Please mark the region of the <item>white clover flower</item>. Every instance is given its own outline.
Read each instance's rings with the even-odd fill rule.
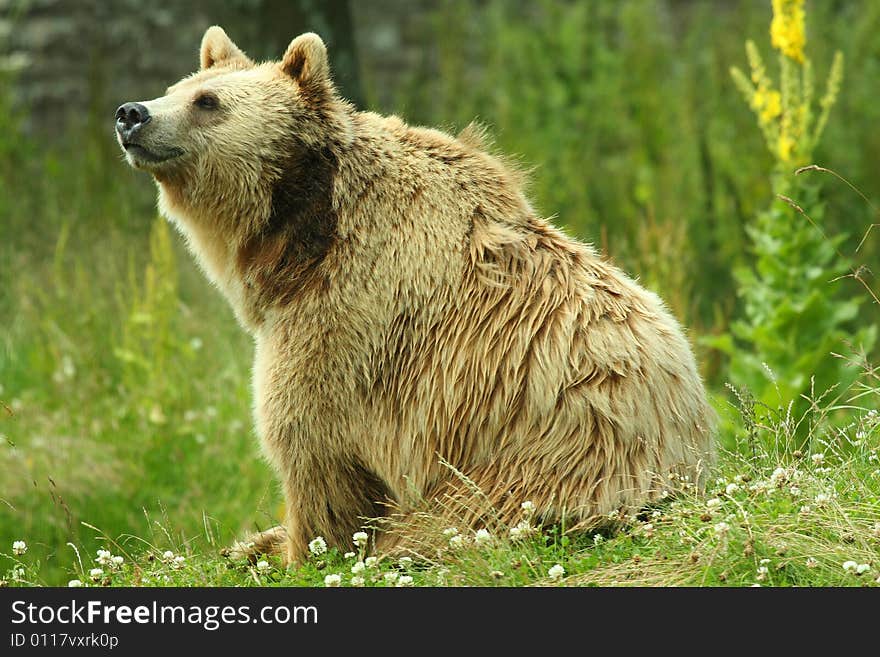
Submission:
[[[362,572],[366,569],[366,564],[362,561],[357,561],[352,565],[351,570],[352,574],[356,575]]]
[[[401,556],[398,562],[401,567],[405,569],[411,567],[413,560],[411,557],[405,556]]]
[[[810,557],[806,560],[805,564],[807,568],[813,568],[818,567],[819,563],[815,558],[811,557]]]
[[[814,465],[821,465],[824,461],[825,457],[825,453],[814,453],[811,455],[811,459]]]
[[[790,489],[790,494],[795,497],[801,494],[801,489],[797,486],[791,486]]]
[[[870,571],[871,567],[868,563],[857,564],[855,571],[857,575],[860,575]]]
[[[167,420],[167,419],[160,405],[154,405],[151,409],[148,416],[149,421],[155,424],[164,424]]]
[[[83,582],[78,579],[73,579],[68,582],[67,586],[71,588],[78,588],[83,586]]]
[[[186,560],[185,556],[180,555],[175,557],[172,563],[172,567],[175,569],[179,569],[183,567]]]
[[[450,547],[457,549],[463,547],[465,544],[465,538],[460,534],[456,534],[450,537],[449,542]]]
[[[399,575],[396,571],[391,571],[384,574],[384,580],[388,583],[393,583],[397,581]]]
[[[777,467],[771,475],[770,480],[771,485],[777,485],[781,482],[785,481],[787,477],[787,473],[785,469],[781,467]]]
[[[654,510],[651,514],[651,518],[654,519],[658,519],[662,518],[663,514],[660,510]]]
[[[728,523],[723,521],[716,524],[714,528],[716,535],[722,536],[727,534],[731,528]]]
[[[487,529],[481,528],[475,532],[474,541],[477,545],[483,545],[489,543],[492,539],[491,535]]]
[[[523,539],[529,536],[535,531],[528,521],[521,521],[514,527],[510,528],[509,533],[511,539],[516,540]]]
[[[170,562],[173,561],[175,556],[173,552],[169,550],[166,550],[162,555],[162,560],[166,562]]]
[[[855,571],[858,566],[857,562],[851,560],[847,560],[842,565],[843,569],[848,572],[851,571]]]
[[[308,543],[308,548],[310,553],[316,556],[324,555],[327,551],[327,544],[325,539],[321,536],[318,536]]]
[[[521,508],[524,513],[525,517],[531,517],[535,511],[535,506],[533,502],[528,500],[521,503]]]
[[[112,557],[111,551],[100,549],[97,552],[97,558],[94,560],[98,563],[103,566],[110,565]]]
[[[403,575],[397,578],[395,585],[397,587],[411,587],[413,584],[413,578],[407,575]]]
[[[27,546],[25,541],[21,540],[13,541],[12,549],[14,555],[24,555],[27,551]]]
[[[769,571],[766,566],[760,566],[757,570],[756,580],[761,581],[765,580]]]
[[[373,568],[378,562],[378,558],[374,556],[366,557],[364,561],[366,568]]]
[[[358,576],[353,576],[350,581],[351,587],[362,587],[365,585],[365,581],[364,577]]]
[[[89,571],[90,576],[93,581],[97,581],[103,576],[104,572],[101,568],[94,568]]]
[[[732,496],[734,494],[739,490],[739,486],[735,483],[731,483],[726,486],[725,491],[728,496]]]
[[[769,564],[771,560],[768,558],[764,558],[759,560],[759,565],[764,565]]]
[[[270,568],[270,565],[268,561],[264,560],[259,560],[256,564],[256,570],[261,573],[269,572]]]
[[[354,552],[348,552],[344,553],[343,558],[346,560],[354,558],[357,554]]]
[[[341,585],[342,577],[338,574],[328,574],[324,579],[325,587],[338,587]]]
[[[649,538],[654,535],[654,527],[652,523],[647,523],[642,526],[642,530],[645,536]]]
[[[552,580],[560,580],[564,576],[565,572],[564,567],[559,564],[556,564],[549,569],[548,574]]]
[[[722,503],[722,501],[718,498],[712,498],[708,500],[707,499],[706,506],[710,509],[711,509],[719,507]]]
[[[816,505],[823,506],[829,502],[831,498],[828,494],[820,493],[816,495],[815,499]]]
[[[597,546],[602,543],[605,539],[605,538],[601,533],[597,533],[593,535],[593,543],[596,547]]]
[[[449,538],[458,534],[459,530],[454,527],[451,527],[444,529],[442,533],[445,537]]]
[[[367,547],[368,539],[368,534],[363,531],[358,531],[353,534],[353,541],[356,547],[361,548]]]

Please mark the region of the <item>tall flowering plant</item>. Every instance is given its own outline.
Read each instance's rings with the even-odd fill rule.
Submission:
[[[792,445],[800,445],[810,432],[810,401],[830,391],[844,392],[859,373],[831,352],[843,353],[849,347],[870,349],[875,339],[875,327],[852,328],[863,297],[843,298],[837,281],[851,269],[837,248],[844,237],[826,238],[820,227],[824,210],[817,186],[796,175],[796,169],[810,163],[814,149],[822,135],[839,92],[843,75],[843,55],[836,53],[816,112],[812,65],[805,52],[806,41],[804,0],[772,0],[771,45],[778,52],[779,84],[772,79],[754,42],[745,43],[750,75],[734,67],[730,74],[754,113],[774,162],[770,177],[775,200],[746,227],[754,260],[752,265],[735,271],[742,311],[729,333],[710,342],[730,355],[729,377],[736,386],[747,389],[760,408],[780,415]]]
[[[777,170],[784,173],[809,163],[813,152],[826,126],[830,111],[837,99],[843,75],[843,55],[837,51],[827,80],[825,93],[819,101],[819,117],[814,114],[814,89],[812,64],[803,51],[806,45],[804,0],[772,0],[773,14],[770,31],[772,45],[779,53],[780,81],[778,87],[769,76],[757,46],[750,39],[746,43],[746,52],[751,72],[749,77],[735,66],[731,70],[733,80],[755,113],[767,145],[774,157]]]

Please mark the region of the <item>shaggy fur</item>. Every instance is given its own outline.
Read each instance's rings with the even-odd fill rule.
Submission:
[[[207,275],[225,295],[257,346],[253,374],[254,413],[264,452],[282,480],[287,503],[286,524],[257,538],[252,551],[282,551],[289,562],[304,558],[308,540],[320,534],[344,550],[366,518],[387,514],[389,505],[404,517],[475,485],[501,520],[516,522],[522,501],[532,500],[541,519],[584,522],[617,509],[641,506],[670,490],[670,472],[699,481],[712,452],[712,417],[688,342],[662,302],[584,245],[539,218],[524,195],[522,175],[486,150],[482,134],[473,127],[457,137],[356,109],[338,97],[330,80],[324,43],[313,33],[292,41],[281,62],[254,64],[215,26],[202,39],[201,70],[170,88],[164,97],[144,103],[152,117],[126,147],[130,164],[151,171],[158,183],[160,209],[179,229]],[[482,510],[468,519],[479,524]],[[386,534],[385,548],[397,540]]]

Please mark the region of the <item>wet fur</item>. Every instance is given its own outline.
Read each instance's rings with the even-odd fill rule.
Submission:
[[[687,339],[662,302],[584,244],[569,237],[538,216],[523,193],[524,175],[488,151],[479,128],[457,137],[355,109],[337,96],[329,77],[323,45],[313,34],[296,38],[280,63],[254,64],[212,27],[203,43],[202,62],[210,65],[187,83],[241,71],[260,79],[259,93],[240,91],[249,106],[226,120],[239,123],[236,134],[272,145],[252,155],[229,159],[222,143],[208,143],[197,168],[158,172],[161,208],[180,229],[208,276],[223,291],[256,344],[253,378],[255,419],[264,451],[282,481],[288,510],[283,529],[258,540],[259,550],[281,551],[289,562],[304,558],[308,541],[319,534],[345,551],[365,518],[393,511],[403,517],[466,492],[461,473],[483,492],[486,507],[504,521],[517,521],[521,502],[532,500],[541,519],[583,522],[622,507],[639,507],[670,490],[669,472],[688,475],[699,482],[712,455],[712,417]],[[476,509],[466,521],[479,526],[485,515]],[[383,539],[387,548],[400,540],[389,534]]]

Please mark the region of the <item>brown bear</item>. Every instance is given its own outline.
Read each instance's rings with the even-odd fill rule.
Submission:
[[[516,523],[522,502],[530,501],[542,522],[586,523],[621,508],[634,509],[669,493],[677,476],[699,483],[711,458],[713,418],[688,340],[661,300],[583,244],[539,217],[524,194],[522,174],[488,151],[480,130],[470,127],[457,137],[356,108],[338,96],[330,77],[325,44],[311,32],[293,39],[280,62],[254,63],[215,25],[202,38],[199,71],[171,86],[160,99],[121,105],[116,114],[116,134],[131,166],[150,172],[158,184],[160,210],[176,226],[209,279],[220,289],[255,342],[253,385],[255,423],[266,456],[281,477],[286,500],[286,523],[256,537],[252,551],[281,553],[288,563],[305,558],[309,540],[319,535],[344,550],[367,518],[413,515],[474,488],[503,522]],[[379,551],[396,543],[393,534],[379,533]],[[486,520],[482,510],[468,519],[475,524]]]

